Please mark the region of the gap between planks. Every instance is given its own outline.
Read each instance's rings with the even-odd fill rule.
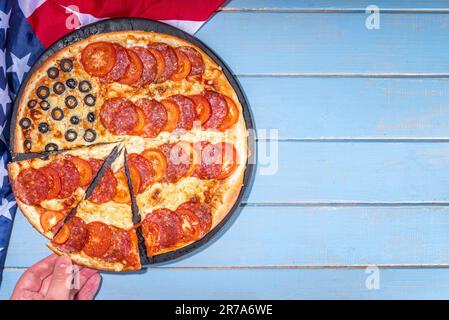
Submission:
[[[242,202],[241,207],[422,207],[449,207],[449,201],[441,202],[425,202],[421,201],[411,202],[375,202],[353,201],[321,202],[308,201],[292,202],[246,202]]]
[[[293,78],[384,78],[388,79],[391,78],[395,79],[424,78],[449,78],[449,73],[233,73],[234,76],[242,78],[274,78],[278,77]]]
[[[262,8],[234,8],[222,7],[217,10],[218,12],[231,13],[319,13],[334,13],[338,14],[342,13],[347,14],[347,13],[354,14],[366,13],[366,8],[354,8],[352,9],[348,8],[344,9],[306,8]],[[444,8],[434,9],[401,9],[385,8],[379,7],[380,13],[397,14],[405,14],[409,13],[418,14],[449,14],[449,9]]]
[[[212,266],[208,267],[200,266],[178,267],[165,267],[157,266],[143,267],[142,269],[172,270],[242,270],[280,270],[278,269],[285,270],[306,269],[304,270],[313,269],[364,269],[368,267],[376,267],[380,269],[424,269],[445,268],[449,268],[449,264],[402,264],[366,264],[362,265],[314,265],[306,266],[308,265],[300,266]],[[0,270],[9,271],[25,270],[30,267],[15,267],[11,266],[9,267],[0,268]]]
[[[268,142],[272,141],[285,142],[306,142],[339,143],[449,143],[449,137],[420,138],[412,137],[411,138],[405,137],[390,138],[376,137],[362,137],[358,138],[346,137],[330,137],[310,138],[304,137],[306,138],[280,138],[276,139],[264,138],[256,138],[256,141],[261,142]]]

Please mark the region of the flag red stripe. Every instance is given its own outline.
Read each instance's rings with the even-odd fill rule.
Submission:
[[[78,7],[81,13],[90,14],[96,18],[131,17],[135,17],[146,18],[156,20],[177,20],[206,21],[218,8],[225,0],[166,0],[162,1],[158,0],[98,0],[94,1],[76,0],[48,0],[36,9],[28,19],[34,31],[44,45],[47,47],[64,35],[72,31],[66,27],[67,18],[72,14],[67,13],[63,6],[69,7],[74,5]]]

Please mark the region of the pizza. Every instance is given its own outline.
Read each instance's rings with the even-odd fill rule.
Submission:
[[[66,46],[42,63],[28,79],[19,100],[12,144],[13,159],[22,159],[8,164],[9,177],[20,209],[34,227],[51,240],[49,247],[58,254],[69,256],[76,263],[101,270],[118,271],[137,270],[155,256],[182,248],[203,238],[227,216],[240,194],[248,155],[247,143],[248,133],[243,116],[242,105],[220,66],[198,47],[183,39],[163,33],[136,31],[118,31],[94,35]]]

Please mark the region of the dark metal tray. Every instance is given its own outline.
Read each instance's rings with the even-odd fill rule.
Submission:
[[[248,144],[248,149],[249,155],[243,181],[244,184],[236,201],[231,210],[222,221],[205,236],[201,239],[191,244],[177,250],[155,256],[150,259],[143,258],[142,264],[157,264],[184,258],[200,250],[205,248],[224,233],[236,219],[242,207],[242,201],[247,198],[253,182],[255,170],[255,159],[257,159],[255,137],[255,124],[247,101],[238,81],[224,62],[207,46],[199,40],[191,35],[181,30],[166,24],[160,22],[147,19],[135,18],[114,18],[87,25],[66,35],[47,48],[36,61],[22,83],[15,100],[11,123],[15,125],[17,118],[17,113],[20,100],[24,90],[31,76],[38,67],[46,60],[55,53],[66,46],[95,34],[117,31],[128,30],[135,30],[150,31],[168,34],[184,39],[194,44],[200,48],[221,67],[229,82],[235,91],[243,108],[243,114],[246,125],[249,131]],[[10,146],[14,146],[14,125],[11,125],[10,132]],[[12,159],[27,158],[15,153],[11,148]],[[30,156],[36,157],[36,154]]]

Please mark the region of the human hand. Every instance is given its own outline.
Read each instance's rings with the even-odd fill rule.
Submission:
[[[69,258],[53,254],[29,268],[21,277],[17,283],[11,298],[13,300],[92,300],[99,289],[101,278],[100,274],[95,270],[74,265]]]

